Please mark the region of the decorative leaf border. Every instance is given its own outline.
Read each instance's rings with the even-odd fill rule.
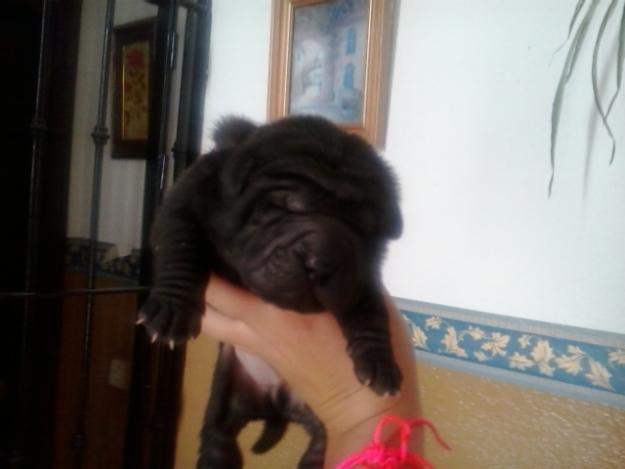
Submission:
[[[401,313],[407,322],[415,349],[460,360],[562,382],[593,389],[597,389],[625,396],[625,337],[623,341],[623,347],[612,347],[532,333],[474,323],[440,316],[401,309]]]

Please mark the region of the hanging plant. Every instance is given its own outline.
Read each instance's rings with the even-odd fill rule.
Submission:
[[[549,195],[551,195],[554,180],[556,147],[563,97],[568,82],[574,70],[580,51],[584,45],[589,25],[597,11],[599,0],[591,0],[582,18],[578,21],[587,0],[578,0],[569,27],[567,42],[570,41],[566,58],[558,84],[553,102],[551,118],[551,145],[550,152],[551,174],[548,190]],[[606,109],[603,105],[600,98],[600,91],[598,81],[598,56],[601,45],[604,40],[604,33],[607,25],[612,17],[620,0],[611,0],[603,16],[594,44],[592,63],[592,83],[595,106],[600,117],[603,126],[611,139],[612,145],[610,164],[614,161],[616,146],[616,141],[609,121],[609,117],[616,99],[620,91],[623,73],[623,64],[625,57],[625,1],[623,1],[620,23],[618,30],[618,44],[616,60],[616,89]]]

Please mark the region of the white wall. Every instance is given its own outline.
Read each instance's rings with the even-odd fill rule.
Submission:
[[[405,231],[402,239],[392,245],[384,272],[389,291],[395,296],[531,319],[625,333],[625,96],[619,98],[612,123],[619,141],[615,163],[609,167],[609,142],[599,125],[589,141],[589,122],[593,121],[588,52],[580,58],[578,73],[567,95],[558,150],[553,197],[548,199],[550,108],[565,52],[552,56],[565,37],[576,1],[504,0],[402,0],[400,8],[392,86],[386,157],[396,168],[402,184]],[[238,113],[263,121],[266,107],[270,20],[270,0],[215,0],[211,49],[211,68],[206,113],[207,132],[221,114]],[[586,156],[588,141],[593,142],[590,161]],[[593,24],[589,35],[593,38],[598,24]]]
[[[205,128],[203,147],[207,150],[211,145],[211,134],[217,121],[225,115],[242,115],[257,121],[264,121],[266,117],[268,74],[269,42],[271,17],[271,0],[213,0],[213,15],[209,56],[209,70],[204,120]]]
[[[608,167],[609,142],[602,128],[597,129],[587,187],[583,186],[589,118],[593,104],[590,83],[590,56],[585,55],[567,101],[557,155],[556,177],[552,199],[547,198],[550,108],[565,52],[551,57],[566,36],[568,23],[576,2],[458,1],[402,1],[399,25],[387,152],[402,179],[406,231],[403,240],[394,246],[387,268],[387,280],[393,294],[420,300],[547,321],[625,332],[625,197],[625,100],[621,96],[613,123],[620,141],[616,162]]]
[[[104,21],[107,2],[100,0],[84,0],[82,8],[79,54],[74,116],[68,224],[68,237],[86,238],[89,234],[89,227],[94,149],[91,134],[96,122],[101,61],[101,51],[104,29]],[[111,155],[111,140],[104,148],[98,240],[115,244],[115,249],[110,256],[123,256],[141,245],[141,225],[143,209],[145,162],[141,160],[112,160]],[[116,3],[114,25],[121,25],[156,16],[157,7],[140,0],[118,0]],[[180,67],[174,72],[169,142],[173,146],[177,100],[176,95],[179,88]],[[107,127],[111,136],[113,131],[111,118],[113,92],[110,87],[109,95]],[[185,18],[183,12],[179,19],[178,26],[179,38],[185,37],[182,31]],[[111,66],[110,73],[112,84],[115,71]]]

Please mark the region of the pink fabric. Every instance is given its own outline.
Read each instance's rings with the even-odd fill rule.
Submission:
[[[449,446],[442,440],[433,424],[426,419],[418,418],[406,420],[398,416],[388,415],[383,417],[375,428],[373,442],[366,446],[360,451],[349,456],[335,468],[338,469],[350,469],[358,466],[362,466],[372,469],[398,469],[402,468],[417,469],[433,469],[434,467],[431,463],[419,455],[408,451],[408,441],[414,427],[423,426],[431,430],[440,445],[449,450]],[[387,422],[393,423],[398,427],[400,443],[399,447],[387,445],[380,441],[380,436],[382,429]]]

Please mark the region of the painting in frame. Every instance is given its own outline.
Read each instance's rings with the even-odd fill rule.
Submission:
[[[268,110],[268,116],[270,120],[289,115],[306,114],[321,115],[347,130],[359,134],[378,147],[383,146],[388,105],[388,93],[390,65],[394,0],[273,0]]]
[[[142,21],[119,26],[114,29],[114,71],[115,75],[113,95],[114,102],[113,111],[113,138],[112,157],[116,159],[137,159],[146,158],[148,136],[150,117],[150,94],[152,79],[152,71],[155,23],[153,19]]]

